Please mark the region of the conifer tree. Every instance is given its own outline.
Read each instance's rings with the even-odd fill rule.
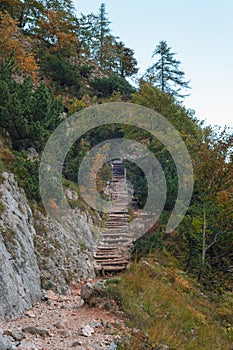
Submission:
[[[147,80],[160,89],[164,92],[170,94],[176,99],[183,98],[188,95],[180,93],[184,89],[189,89],[189,81],[185,81],[184,78],[185,72],[181,71],[179,67],[181,62],[174,57],[176,53],[171,52],[171,48],[168,46],[166,41],[160,41],[156,47],[153,53],[152,57],[159,56],[159,59],[152,66],[147,69],[145,76],[146,80]]]
[[[134,56],[134,52],[132,49],[125,47],[124,43],[121,41],[118,43],[116,43],[117,59],[118,63],[117,67],[119,76],[123,78],[130,76],[137,73],[138,72],[137,65],[137,61]]]
[[[110,21],[108,20],[106,11],[106,7],[104,3],[102,3],[100,7],[98,18],[97,28],[98,30],[98,34],[99,48],[97,53],[99,62],[101,68],[104,68],[105,64],[107,50],[109,43],[110,31],[111,33],[110,29],[109,24],[110,26]]]

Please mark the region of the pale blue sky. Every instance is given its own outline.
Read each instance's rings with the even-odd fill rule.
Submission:
[[[160,40],[166,40],[172,51],[177,53],[176,58],[180,60],[182,64],[181,68],[186,72],[186,79],[190,79],[192,88],[190,97],[186,98],[185,103],[186,107],[195,109],[198,119],[206,120],[208,124],[233,126],[233,90],[232,86],[233,70],[233,0],[197,0],[193,1],[181,0],[146,0],[142,1],[122,0],[74,0],[78,14],[82,12],[86,14],[92,12],[97,13],[101,3],[105,3],[113,34],[119,37],[129,47],[133,49],[142,73],[153,62],[151,56],[154,49]]]

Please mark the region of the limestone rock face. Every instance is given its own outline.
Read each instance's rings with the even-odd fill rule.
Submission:
[[[42,298],[42,289],[52,289],[61,294],[69,294],[71,284],[95,277],[93,258],[93,251],[99,238],[99,234],[93,224],[89,214],[81,212],[77,207],[70,210],[66,217],[66,222],[68,226],[64,227],[60,224],[52,221],[49,217],[34,208],[33,213],[28,203],[24,190],[19,187],[13,175],[5,172],[0,176],[0,319],[8,320],[16,317],[26,309],[30,309],[34,303]],[[78,200],[78,196],[70,191],[69,196]]]
[[[33,240],[36,233],[33,225],[34,223],[32,213],[23,190],[19,188],[13,174],[3,173],[3,179],[0,185],[0,276],[0,319],[10,319],[15,317],[20,314],[23,310],[30,308],[33,304],[41,298],[40,273],[34,249],[34,244]]]
[[[54,222],[40,212],[35,212],[35,226],[37,233],[35,237],[35,248],[41,275],[42,285],[44,289],[52,289],[58,293],[65,294],[69,293],[69,287],[73,282],[77,282],[95,277],[92,251],[96,244],[97,240],[96,236],[91,229],[92,224],[89,218],[77,208],[71,211],[66,220],[70,227],[66,229],[58,223]]]

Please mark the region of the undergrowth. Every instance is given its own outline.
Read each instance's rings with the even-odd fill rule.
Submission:
[[[215,297],[203,293],[196,281],[187,276],[183,271],[179,269],[179,264],[172,258],[170,259],[162,253],[158,252],[149,257],[142,260],[138,263],[132,263],[131,267],[123,274],[121,280],[108,285],[108,293],[118,300],[120,307],[124,312],[127,326],[133,329],[138,329],[138,332],[132,334],[124,344],[120,347],[121,350],[160,349],[161,344],[168,345],[170,350],[195,350],[199,349],[204,350],[228,350],[232,349],[233,343],[233,321],[232,323],[233,294],[228,292],[220,298]]]

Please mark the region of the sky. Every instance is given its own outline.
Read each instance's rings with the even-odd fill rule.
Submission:
[[[118,36],[129,47],[135,51],[135,55],[141,74],[155,61],[151,57],[156,45],[162,40],[166,40],[172,51],[177,53],[176,57],[181,63],[180,67],[185,73],[186,80],[190,80],[190,96],[185,99],[184,105],[196,111],[195,116],[200,120],[204,120],[207,125],[233,126],[233,61],[233,0],[227,0],[188,0],[146,0],[142,1],[134,0],[75,0],[74,3],[78,13],[97,13],[102,2],[106,3],[106,10],[111,24],[112,34]]]

